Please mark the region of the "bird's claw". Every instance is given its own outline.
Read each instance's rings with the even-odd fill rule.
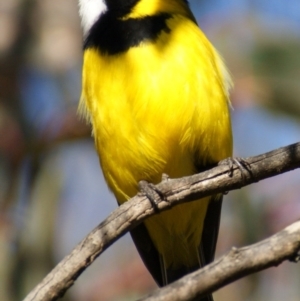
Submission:
[[[218,165],[227,165],[229,168],[229,176],[232,177],[234,169],[234,165],[236,165],[240,171],[241,172],[241,176],[244,182],[246,180],[246,176],[250,171],[251,167],[247,161],[242,158],[238,157],[232,158],[233,157],[229,157],[219,162]]]
[[[153,207],[157,209],[158,204],[157,199],[157,194],[161,200],[165,200],[165,196],[164,195],[155,185],[144,180],[143,180],[138,183],[139,188],[141,193],[147,197],[153,206]]]

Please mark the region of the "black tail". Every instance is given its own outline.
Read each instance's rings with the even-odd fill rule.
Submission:
[[[194,301],[214,301],[213,296],[212,295],[208,295],[199,299],[195,299]]]
[[[191,269],[190,267],[189,269],[185,268],[174,270],[167,269],[164,274],[166,275],[164,277],[165,281],[165,285],[173,282],[177,280],[178,280],[184,276],[197,270],[200,268],[200,265],[198,265]],[[210,294],[203,297],[197,297],[192,300],[194,301],[214,301],[213,296]],[[199,253],[203,253],[200,256],[200,258],[204,258],[203,249],[201,250],[200,248]]]
[[[156,282],[160,287],[175,281],[188,274],[213,261],[214,257],[218,234],[222,201],[222,195],[216,195],[211,200],[209,204],[204,222],[201,243],[199,247],[199,256],[201,263],[193,268],[182,267],[181,269],[175,270],[165,269],[162,259],[154,245],[144,224],[143,223],[139,225],[131,231],[131,235],[139,253],[147,268]],[[194,301],[213,301],[212,294],[199,298],[195,298]]]

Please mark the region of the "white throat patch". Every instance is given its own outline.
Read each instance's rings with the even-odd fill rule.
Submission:
[[[84,36],[86,35],[95,22],[96,22],[100,15],[104,13],[107,9],[107,7],[105,3],[105,0],[79,0],[79,13],[81,18],[81,22],[83,30]]]

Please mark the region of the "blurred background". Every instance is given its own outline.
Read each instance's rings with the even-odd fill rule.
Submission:
[[[107,189],[101,173],[88,126],[78,119],[76,112],[81,86],[82,35],[77,10],[77,0],[0,0],[0,251],[0,300],[5,301],[21,300],[78,242],[116,207],[114,197]],[[233,106],[232,115],[236,156],[250,156],[259,154],[300,140],[300,0],[191,0],[190,5],[201,27],[222,55],[228,66],[235,84],[231,97]],[[294,171],[228,194],[225,198],[218,245],[217,258],[233,246],[241,246],[253,243],[272,234],[298,219],[300,215],[299,188],[300,171]],[[77,301],[119,301],[132,300],[153,290],[156,286],[141,262],[128,234],[111,247],[79,279],[62,300]],[[243,279],[215,293],[215,300],[248,301],[295,301],[300,299],[300,264],[285,263],[280,266]]]

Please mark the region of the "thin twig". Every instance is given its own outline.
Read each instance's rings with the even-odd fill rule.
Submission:
[[[277,266],[285,260],[299,260],[300,240],[300,221],[297,221],[283,230],[274,235],[269,238],[249,246],[241,248],[232,248],[230,252],[216,260],[211,264],[189,275],[184,277],[170,285],[154,292],[147,297],[138,301],[185,301],[192,300],[196,297],[200,297],[206,294],[211,293],[223,287],[232,282],[245,276],[273,266]]]
[[[157,185],[157,188],[164,194],[165,198],[161,200],[158,195],[156,201],[158,207],[154,209],[146,197],[142,196],[136,196],[121,206],[112,213],[98,226],[67,256],[45,277],[43,281],[34,288],[23,301],[46,301],[55,300],[62,296],[65,292],[74,282],[81,273],[106,249],[116,240],[145,219],[150,216],[156,213],[170,208],[177,204],[188,201],[199,199],[205,196],[232,190],[237,189],[250,184],[294,169],[300,167],[300,142],[259,156],[247,158],[243,160],[245,169],[241,178],[241,171],[238,166],[234,166],[231,171],[229,166],[223,165],[216,167],[203,173],[179,179],[171,179]]]

